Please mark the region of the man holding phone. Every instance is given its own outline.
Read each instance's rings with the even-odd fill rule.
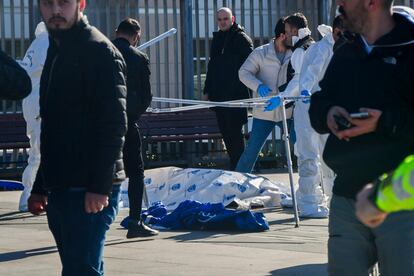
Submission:
[[[318,133],[330,133],[323,155],[326,163],[337,175],[334,185],[330,211],[328,251],[328,269],[330,275],[358,275],[368,275],[369,268],[379,261],[380,275],[414,275],[414,211],[391,213],[379,227],[372,229],[362,224],[355,215],[355,199],[358,192],[366,185],[385,172],[393,170],[414,150],[414,46],[414,21],[408,14],[392,12],[393,0],[344,0],[338,2],[346,29],[356,34],[355,39],[339,48],[333,58],[320,85],[322,90],[312,95],[309,113],[312,126]],[[351,124],[341,129],[335,119],[340,117]],[[352,113],[368,112],[368,117],[352,118]],[[394,254],[397,247],[399,254]]]

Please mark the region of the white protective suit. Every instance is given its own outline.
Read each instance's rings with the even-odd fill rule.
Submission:
[[[322,160],[323,151],[328,135],[319,135],[311,126],[308,112],[310,104],[299,101],[296,104],[294,112],[295,128],[297,138],[296,147],[296,154],[298,158],[299,180],[299,187],[297,194],[298,205],[301,217],[327,217],[329,212],[328,203],[328,198],[331,194],[333,183],[335,176],[332,170],[330,170]],[[320,90],[319,83],[322,79],[333,55],[333,50],[334,40],[332,34],[332,28],[322,24],[318,29],[323,38],[309,47],[304,56],[299,78],[299,91],[308,91],[312,93]]]
[[[25,56],[21,63],[31,78],[32,82],[32,91],[30,95],[23,100],[23,115],[27,124],[27,135],[30,140],[30,149],[29,153],[28,164],[23,173],[22,180],[24,187],[25,187],[20,198],[19,207],[19,211],[27,211],[27,200],[30,194],[40,163],[40,128],[39,105],[39,97],[40,79],[46,58],[49,45],[48,34],[45,24],[42,22],[37,25],[35,33],[36,38],[32,43],[27,51]]]

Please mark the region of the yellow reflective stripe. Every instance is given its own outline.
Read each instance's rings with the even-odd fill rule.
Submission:
[[[386,212],[393,212],[403,210],[414,210],[414,154],[405,159],[403,163],[397,168],[392,177],[392,185],[388,185],[387,180],[390,180],[383,176],[379,179],[381,179],[381,186],[378,191],[378,195],[376,201],[378,208]]]
[[[400,193],[396,194],[400,200],[404,200],[409,198],[414,197],[414,189],[412,185],[411,184],[411,177],[412,173],[414,170],[414,160],[413,156],[408,156],[404,161],[398,168],[395,175],[392,180],[396,179],[394,177],[398,177],[398,183],[393,182],[393,185],[397,191],[398,189]]]

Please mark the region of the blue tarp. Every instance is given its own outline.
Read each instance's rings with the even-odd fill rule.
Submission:
[[[150,207],[147,211],[142,214],[143,219],[148,223],[157,226],[173,230],[181,230],[185,229],[192,230],[220,230],[231,231],[254,232],[264,231],[269,229],[268,223],[263,213],[255,212],[248,210],[231,210],[225,209],[224,205],[220,203],[214,204],[209,203],[203,204],[196,201],[186,200],[179,205],[173,212],[167,215],[167,211],[162,203],[157,203]],[[121,222],[122,227],[128,228],[128,217]]]
[[[4,180],[0,180],[0,190],[12,191],[15,190],[23,190],[24,188],[23,184],[21,182],[15,181]]]

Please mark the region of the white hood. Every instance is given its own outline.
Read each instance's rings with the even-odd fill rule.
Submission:
[[[318,32],[320,33],[322,37],[324,37],[329,34],[332,34],[332,27],[324,24],[322,24],[317,27]]]
[[[298,36],[293,36],[292,39],[292,45],[294,45],[301,39],[309,35],[311,35],[311,30],[308,28],[300,28],[298,32]]]
[[[43,21],[39,23],[36,28],[35,32],[35,36],[37,37],[45,33],[47,33],[47,30],[45,25]]]

